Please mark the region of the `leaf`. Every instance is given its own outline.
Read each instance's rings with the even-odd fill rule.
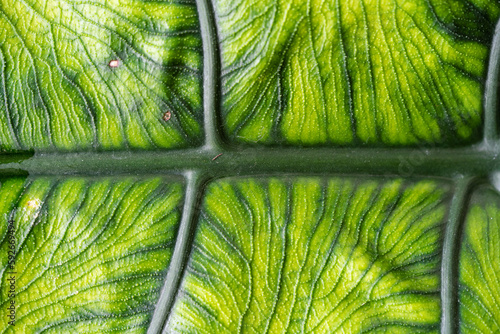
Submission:
[[[117,331],[131,333],[142,333],[149,323],[171,256],[180,215],[179,206],[182,199],[182,189],[180,181],[166,182],[158,178],[150,179],[100,179],[74,178],[63,180],[47,178],[26,179],[15,179],[4,182],[0,190],[1,199],[11,199],[2,203],[0,234],[0,274],[1,278],[0,311],[0,333],[20,332],[25,333],[80,333]],[[8,325],[10,312],[8,308],[13,300],[15,310],[15,326]],[[8,257],[11,244],[15,246],[15,258],[11,261]],[[11,283],[16,297],[10,296]]]
[[[499,206],[498,84],[500,80],[500,7],[497,0],[300,1],[146,0],[0,0],[0,333],[204,333],[363,332],[419,333],[496,332],[498,328],[499,242],[495,219]],[[16,244],[15,264],[8,263],[11,240]],[[10,292],[9,270],[15,270],[15,288]]]
[[[500,286],[499,282],[500,272],[500,197],[497,191],[488,186],[483,185],[476,190],[471,201],[471,207],[466,219],[463,240],[461,245],[460,260],[459,296],[460,308],[460,332],[465,333],[494,333],[500,331]]]
[[[198,144],[201,138],[201,89],[200,84],[201,50],[198,21],[194,3],[103,0],[89,1],[57,0],[45,2],[36,0],[1,0],[0,8],[0,150],[75,151],[93,149],[148,149],[192,146]],[[172,112],[168,122],[163,120],[164,112]]]
[[[303,178],[286,180],[273,178],[269,179],[235,179],[217,181],[208,186],[190,260],[179,296],[169,321],[168,332],[183,333],[290,333],[363,332],[368,330],[398,332],[438,332],[440,313],[439,288],[439,267],[443,226],[449,202],[449,185],[432,181],[406,182],[399,180],[368,180]]]
[[[498,3],[491,1],[444,1],[440,0],[420,1],[288,1],[218,0],[214,2],[221,39],[224,129],[231,140],[246,143],[309,145],[318,144],[341,145],[387,145],[444,144],[449,146],[476,141],[481,130],[482,112],[481,100],[488,52],[488,47],[499,10]]]

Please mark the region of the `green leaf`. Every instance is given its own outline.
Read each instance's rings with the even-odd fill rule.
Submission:
[[[201,83],[200,79],[201,53],[198,20],[194,3],[156,2],[129,0],[94,1],[36,0],[1,0],[0,8],[0,150],[19,150],[68,151],[96,149],[145,149],[183,147],[199,144],[201,137]],[[164,122],[163,114],[170,111],[171,118]],[[113,67],[111,61],[117,61],[119,66]]]
[[[234,179],[217,181],[209,186],[201,211],[201,217],[183,284],[169,321],[168,332],[183,333],[291,333],[362,332],[366,331],[399,333],[406,332],[438,332],[440,318],[439,271],[442,232],[450,197],[448,184],[434,181],[405,182],[401,180],[370,180],[302,178],[286,180],[273,178],[268,180],[256,179]]]
[[[459,300],[460,304],[460,332],[465,333],[495,333],[500,331],[500,219],[500,194],[490,186],[483,185],[476,190],[471,201],[471,207],[466,220],[460,254]]]
[[[445,1],[441,0],[419,1],[288,1],[218,0],[214,2],[221,39],[224,128],[231,140],[248,143],[309,145],[316,144],[345,145],[392,145],[437,144],[454,145],[478,141],[482,117],[482,95],[488,47],[499,10],[498,3],[491,1]]]
[[[497,217],[500,208],[498,183],[475,186],[500,171],[500,138],[497,125],[500,72],[500,2],[493,0],[348,0],[316,1],[185,0],[0,0],[0,333],[281,333],[285,332],[418,333],[497,332],[500,265]],[[15,243],[15,263],[9,263],[11,241]],[[9,277],[16,274],[12,292]]]
[[[159,178],[147,179],[100,179],[74,178],[63,180],[47,178],[26,179],[12,179],[4,182],[0,189],[0,198],[8,200],[2,202],[1,213],[0,238],[0,333],[32,333],[36,332],[53,333],[102,333],[112,331],[132,333],[143,333],[148,326],[171,257],[180,216],[179,205],[183,197],[181,182],[174,180],[167,182]],[[9,326],[9,307],[13,300],[15,309],[15,325]],[[15,247],[13,260],[9,259],[11,245]],[[12,282],[15,293],[14,299],[10,294]]]

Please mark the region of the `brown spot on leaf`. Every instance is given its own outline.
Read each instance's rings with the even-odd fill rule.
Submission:
[[[171,113],[172,112],[168,111],[164,113],[162,118],[163,118],[164,121],[169,121],[171,117]]]

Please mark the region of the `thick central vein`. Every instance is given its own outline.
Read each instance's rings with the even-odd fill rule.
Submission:
[[[497,158],[496,149],[387,149],[329,149],[325,148],[307,149],[281,148],[271,149],[243,148],[235,150],[219,148],[210,150],[200,149],[160,152],[112,152],[61,154],[39,154],[17,163],[14,159],[0,165],[0,174],[27,173],[31,175],[102,175],[125,174],[155,174],[168,172],[180,174],[188,170],[195,170],[210,177],[272,173],[333,174],[339,173],[358,174],[398,175],[404,177],[416,175],[441,176],[449,177],[458,174],[464,174],[482,176],[500,168],[500,162]]]

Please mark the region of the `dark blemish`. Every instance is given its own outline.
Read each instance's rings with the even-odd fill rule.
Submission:
[[[172,112],[168,111],[164,113],[162,119],[165,121],[169,121],[171,117],[171,113]]]
[[[119,60],[115,59],[116,60],[111,60],[108,65],[111,68],[115,68],[119,67],[120,63]]]
[[[212,159],[212,161],[213,161],[220,157],[223,153],[221,153],[219,154]]]

